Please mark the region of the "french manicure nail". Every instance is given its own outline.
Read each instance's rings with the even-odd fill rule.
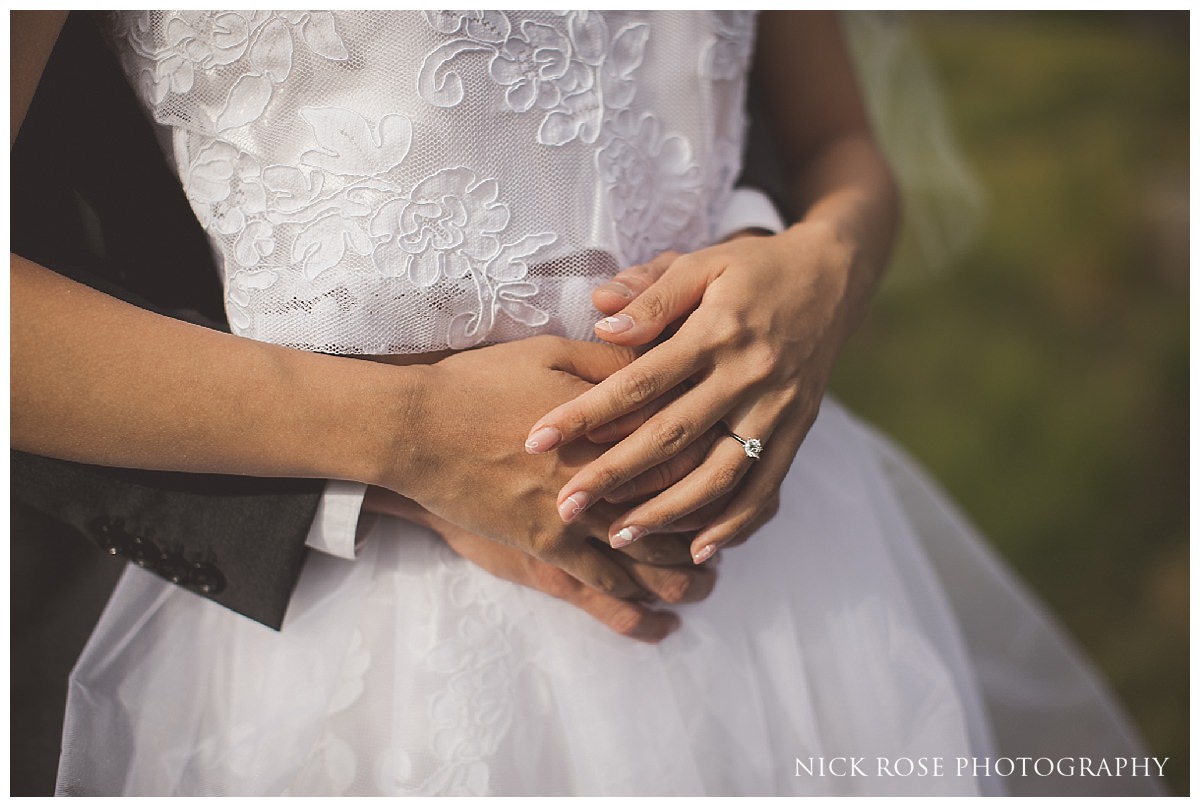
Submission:
[[[697,552],[693,557],[694,563],[698,565],[703,563],[713,556],[717,549],[717,544],[709,544]]]
[[[559,505],[558,509],[561,519],[565,522],[570,522],[584,510],[590,503],[591,497],[586,491],[580,491],[570,495]]]
[[[550,450],[556,446],[561,439],[562,435],[558,429],[551,426],[547,426],[539,429],[532,433],[525,443],[525,448],[528,453],[535,454],[543,453]]]
[[[632,299],[634,295],[633,291],[627,286],[622,283],[615,281],[611,281],[600,286],[597,290],[611,293],[626,299]]]
[[[634,323],[633,319],[627,315],[623,314],[607,317],[596,323],[596,328],[610,333],[617,334],[624,332],[633,327]]]
[[[648,532],[645,528],[638,526],[631,525],[623,528],[611,538],[610,543],[611,547],[615,549],[619,549],[629,545],[643,537]]]

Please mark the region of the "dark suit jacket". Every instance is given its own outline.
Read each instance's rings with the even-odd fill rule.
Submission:
[[[209,245],[155,139],[152,129],[91,17],[74,11],[67,21],[12,152],[11,217],[12,251],[107,293],[149,309],[211,327],[225,328],[221,286]],[[103,548],[278,630],[305,556],[304,543],[324,481],[156,472],[83,465],[12,451],[12,499],[59,519]]]

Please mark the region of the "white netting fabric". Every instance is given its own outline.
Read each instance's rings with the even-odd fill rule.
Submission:
[[[611,273],[667,249],[692,250],[708,244],[740,165],[746,68],[753,47],[753,12],[182,12],[117,12],[111,31],[124,68],[168,140],[184,190],[221,258],[232,331],[255,339],[330,353],[408,353],[518,339],[540,332],[590,339],[596,315],[589,291]]]

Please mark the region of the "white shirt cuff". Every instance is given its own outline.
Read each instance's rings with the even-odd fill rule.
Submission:
[[[756,227],[776,234],[788,228],[786,224],[767,195],[756,188],[738,187],[732,192],[728,205],[718,221],[716,231],[716,241],[721,241],[741,230]]]
[[[360,536],[366,534],[367,518],[360,518],[367,487],[362,483],[339,480],[328,480],[306,540],[306,545],[314,550],[351,560],[355,559]]]

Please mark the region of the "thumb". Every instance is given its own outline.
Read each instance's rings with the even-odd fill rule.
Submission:
[[[677,257],[669,263],[657,278],[616,313],[600,320],[595,326],[596,336],[610,343],[631,346],[648,344],[658,337],[673,323],[691,313],[700,302],[708,285],[719,271],[720,264],[714,261],[707,261],[693,253]],[[657,271],[661,261],[666,262],[665,254],[651,263],[651,271]]]

